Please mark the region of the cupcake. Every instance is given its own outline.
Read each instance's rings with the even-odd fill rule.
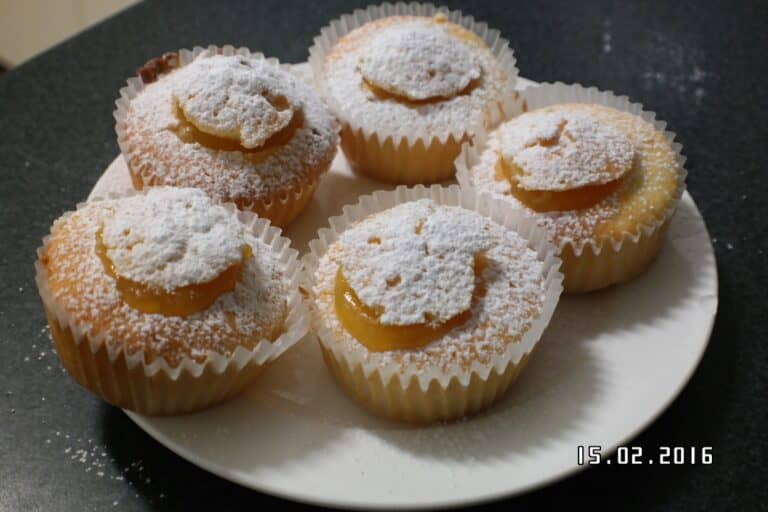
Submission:
[[[69,374],[80,384],[112,404],[144,414],[178,414],[206,408],[239,392],[270,362],[306,334],[308,320],[298,294],[298,255],[268,222],[249,213],[238,213],[234,205],[217,205],[201,190],[160,187],[128,197],[90,202],[56,220],[38,253],[36,280],[58,354]]]
[[[310,50],[310,64],[320,92],[335,115],[341,122],[341,146],[350,164],[356,171],[385,182],[407,184],[430,183],[448,179],[454,176],[454,162],[463,142],[470,141],[477,131],[492,127],[505,116],[505,99],[512,96],[517,74],[513,52],[499,33],[457,11],[438,10],[430,4],[382,4],[346,15],[323,29]]]
[[[501,198],[512,208],[521,209],[549,234],[550,241],[560,248],[566,293],[583,293],[630,280],[647,269],[658,252],[684,187],[685,173],[680,145],[673,142],[674,134],[664,131],[665,124],[655,120],[655,115],[621,97],[576,85],[545,84],[523,92],[523,102],[526,112],[503,123],[486,136],[478,137],[474,146],[466,145],[457,161],[459,182]]]
[[[555,250],[531,221],[497,208],[496,201],[455,187],[401,188],[391,192],[379,192],[361,199],[360,203],[329,223],[333,229],[321,230],[304,261],[313,327],[319,340],[325,362],[342,389],[371,412],[391,419],[422,424],[452,420],[472,414],[499,400],[527,363],[553,311],[562,288]]]
[[[211,47],[206,50],[198,48],[167,54],[146,64],[121,92],[115,113],[118,142],[129,169],[134,187],[138,190],[153,186],[193,187],[201,189],[217,202],[233,202],[240,210],[251,211],[279,226],[285,226],[299,214],[310,200],[322,174],[327,171],[335,155],[338,142],[338,126],[317,95],[306,85],[272,59],[241,49]]]

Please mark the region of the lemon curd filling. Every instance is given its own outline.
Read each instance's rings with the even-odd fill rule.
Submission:
[[[378,320],[383,311],[367,306],[361,301],[344,276],[340,265],[335,280],[334,298],[337,317],[345,330],[371,351],[378,352],[401,349],[412,349],[422,347],[443,336],[453,329],[465,323],[471,317],[471,308],[441,323],[431,322],[426,314],[424,323],[405,325],[385,325]],[[482,255],[476,255],[474,267],[475,276],[481,276],[486,264]],[[485,290],[481,279],[473,293],[473,302],[482,297]]]
[[[161,314],[165,316],[188,316],[208,308],[221,295],[234,289],[240,278],[240,271],[245,263],[252,255],[252,248],[248,245],[244,245],[242,262],[232,265],[212,280],[205,283],[184,286],[169,292],[161,289],[157,289],[122,277],[116,272],[113,262],[109,259],[102,235],[101,229],[96,236],[96,252],[102,263],[106,274],[115,280],[117,289],[123,300],[131,307],[146,314]]]
[[[482,78],[473,80],[462,90],[450,97],[433,97],[422,100],[414,100],[385,90],[368,81],[364,76],[362,80],[362,87],[370,92],[378,101],[394,100],[407,106],[416,107],[424,105],[435,104],[446,101],[458,96],[462,96],[471,94],[471,92],[482,84]]]
[[[258,164],[290,141],[298,130],[304,126],[304,116],[301,110],[297,108],[288,124],[269,138],[263,145],[257,148],[246,148],[237,140],[221,137],[207,133],[199,129],[187,118],[177,103],[174,112],[179,124],[172,130],[183,143],[197,143],[209,149],[221,151],[234,151],[243,153],[246,159]],[[280,111],[289,108],[286,98],[278,97],[273,103]]]
[[[565,191],[529,190],[519,187],[518,178],[524,173],[520,167],[510,163],[500,156],[496,165],[496,180],[506,180],[510,185],[510,193],[528,207],[537,212],[562,211],[584,209],[593,206],[618,190],[624,178],[620,178],[604,184],[583,186]]]

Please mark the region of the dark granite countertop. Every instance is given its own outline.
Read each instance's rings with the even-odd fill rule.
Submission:
[[[606,504],[636,510],[768,510],[768,324],[765,262],[768,231],[768,93],[768,2],[578,2],[555,0],[543,2],[446,2],[502,30],[515,48],[522,76],[541,81],[580,82],[623,93],[658,113],[678,135],[688,159],[688,187],[704,215],[715,244],[720,282],[720,305],[710,345],[693,379],[665,413],[631,443],[650,449],[660,445],[713,447],[713,465],[597,467],[535,492],[488,507]],[[61,44],[0,77],[0,473],[0,510],[225,510],[290,504],[229,483],[202,471],[153,441],[121,412],[85,392],[66,376],[51,348],[33,278],[34,251],[53,219],[85,198],[96,179],[117,154],[112,115],[117,90],[140,63],[167,50],[207,43],[244,45],[289,62],[303,61],[313,38],[326,21],[357,6],[353,1],[306,2],[289,0],[220,2],[152,2],[138,5]]]

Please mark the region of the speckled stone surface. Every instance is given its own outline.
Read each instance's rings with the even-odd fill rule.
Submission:
[[[518,498],[486,506],[501,509],[597,504],[632,510],[768,510],[768,340],[766,260],[768,229],[768,94],[764,93],[768,75],[768,5],[764,2],[576,2],[558,0],[543,2],[447,2],[501,29],[514,46],[522,76],[541,81],[581,82],[624,93],[659,114],[679,136],[688,157],[689,189],[702,211],[715,242],[720,278],[720,306],[710,346],[691,381],[669,410],[630,443],[655,453],[658,446],[713,446],[713,465],[599,467]],[[206,43],[244,45],[289,62],[304,61],[313,37],[327,20],[362,4],[349,1],[308,2],[262,0],[258,2],[158,2],[138,5],[0,77],[0,444],[0,510],[230,510],[292,504],[230,484],[191,465],[153,441],[120,412],[84,392],[65,375],[51,348],[33,278],[34,251],[52,220],[85,198],[94,182],[118,151],[113,132],[113,101],[126,76],[147,59],[168,50]]]

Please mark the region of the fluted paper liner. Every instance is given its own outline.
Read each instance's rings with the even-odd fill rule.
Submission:
[[[677,204],[685,189],[686,170],[684,166],[686,158],[682,153],[682,144],[675,142],[676,133],[666,130],[666,122],[657,119],[655,112],[644,110],[642,104],[631,102],[629,97],[580,85],[582,84],[541,83],[520,91],[520,106],[529,111],[552,105],[567,103],[581,103],[602,105],[635,115],[649,123],[658,131],[662,133],[671,146],[674,153],[678,172],[677,188],[674,194],[675,200],[661,216],[651,223],[639,225],[635,231],[628,231],[619,238],[588,238],[576,240],[568,239],[560,242],[559,250],[564,263],[565,287],[567,293],[581,293],[628,280],[640,273],[651,263],[660,246],[669,223],[676,209]],[[477,135],[472,143],[465,143],[455,163],[457,180],[461,186],[472,187],[471,169],[478,164],[485,149],[490,132],[485,131]],[[525,210],[525,215],[534,218],[538,215],[534,212]],[[602,251],[607,244],[610,250]]]
[[[327,167],[300,185],[295,184],[283,191],[271,200],[258,200],[237,205],[239,209],[252,212],[269,220],[274,226],[285,227],[303,210],[311,199],[318,184],[320,177],[330,166],[330,160]],[[116,109],[113,114],[116,121],[115,128],[118,144],[128,166],[134,188],[137,188],[137,183],[150,186],[157,179],[150,169],[135,169],[129,154],[125,130],[125,120],[130,103],[146,86],[140,77],[135,76],[127,79],[126,85],[119,90],[120,97],[115,101]],[[269,63],[291,73],[291,65],[281,64],[276,58],[268,58],[259,52],[252,52],[246,47],[237,48],[227,45],[220,47],[212,45],[207,47],[194,46],[192,50],[184,49],[178,50],[178,67],[183,67],[191,62],[203,52],[219,53],[226,56],[239,55],[264,59]]]
[[[501,395],[518,374],[549,322],[562,290],[562,275],[559,271],[560,261],[556,254],[556,248],[548,242],[546,234],[520,212],[506,208],[497,199],[455,186],[399,187],[392,191],[379,191],[361,198],[357,204],[344,207],[342,215],[329,219],[329,228],[319,229],[318,238],[309,243],[310,251],[303,259],[305,270],[305,292],[309,297],[312,323],[330,370],[352,395],[375,412],[397,419],[422,423],[457,418],[487,406]],[[429,198],[442,205],[462,207],[479,213],[519,233],[537,254],[544,267],[546,293],[540,314],[518,341],[508,343],[504,352],[495,356],[485,364],[475,361],[469,368],[459,367],[448,370],[438,366],[391,363],[383,366],[366,361],[361,355],[344,349],[324,322],[314,303],[314,276],[320,258],[348,227],[370,215],[406,202],[422,199]]]
[[[353,167],[379,180],[404,184],[430,183],[450,178],[453,174],[453,162],[460,149],[461,143],[470,139],[474,134],[493,127],[513,111],[515,102],[513,93],[518,74],[514,53],[506,39],[502,38],[499,31],[488,27],[488,23],[476,21],[472,16],[465,16],[459,11],[436,6],[430,3],[385,3],[356,10],[330,22],[315,38],[313,46],[309,49],[309,62],[317,88],[331,110],[342,123],[342,146]],[[508,98],[499,104],[492,105],[472,122],[459,126],[446,126],[435,128],[429,133],[400,125],[394,121],[386,125],[370,126],[370,120],[348,118],[328,90],[322,70],[325,59],[336,42],[350,32],[371,21],[390,16],[418,16],[431,17],[439,13],[445,14],[449,21],[472,32],[482,39],[500,65],[510,76]],[[432,160],[432,166],[415,166],[413,172],[403,172],[417,160],[426,161]]]
[[[268,364],[299,341],[308,332],[309,316],[298,290],[301,277],[301,267],[297,251],[290,247],[290,240],[281,236],[281,231],[253,213],[240,211],[232,203],[223,205],[260,240],[277,253],[288,283],[287,310],[283,333],[273,342],[264,337],[251,349],[239,346],[229,355],[207,350],[202,364],[187,356],[174,368],[162,356],[147,364],[142,349],[128,355],[122,343],[108,343],[107,333],[92,333],[89,326],[79,324],[56,299],[48,287],[48,273],[40,260],[50,240],[50,234],[43,239],[43,244],[37,251],[38,258],[35,264],[36,282],[51,328],[57,350],[71,376],[82,385],[113,404],[145,414],[177,414],[202,409],[224,400],[242,390]]]

